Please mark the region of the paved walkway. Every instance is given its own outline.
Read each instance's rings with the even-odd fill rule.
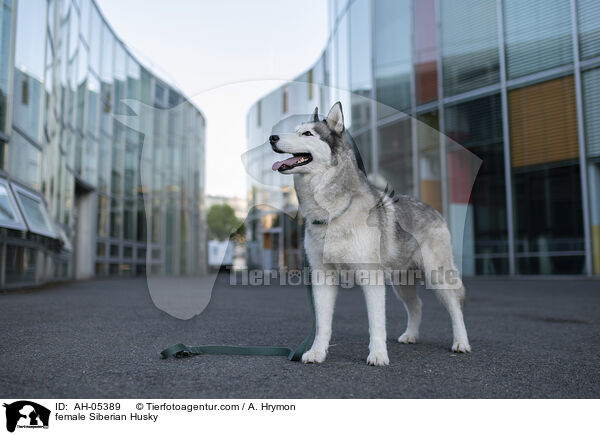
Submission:
[[[288,362],[284,357],[202,356],[186,359],[159,360],[159,351],[170,344],[250,344],[297,345],[309,331],[311,316],[303,287],[227,288],[225,280],[221,280],[205,313],[188,321],[178,320],[155,308],[142,278],[80,282],[48,286],[39,290],[0,294],[0,368],[0,396],[48,398],[159,397],[178,398],[273,397],[372,398],[435,398],[600,397],[600,280],[547,280],[467,279],[466,321],[474,353],[460,356],[450,352],[451,334],[449,317],[431,293],[423,289],[424,314],[420,344],[403,346],[394,339],[403,332],[406,320],[402,304],[392,295],[388,295],[388,345],[391,362],[390,367],[370,367],[365,364],[368,341],[366,311],[360,290],[340,290],[329,359],[321,366]]]

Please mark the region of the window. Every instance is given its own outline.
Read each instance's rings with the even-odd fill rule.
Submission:
[[[41,189],[41,151],[24,137],[15,130],[13,130],[10,138],[9,145],[10,152],[8,154],[8,166],[11,172],[22,181],[37,190]]]
[[[411,107],[410,89],[411,85],[411,23],[410,2],[406,0],[379,0],[374,3],[374,47],[376,98],[379,103],[378,108],[378,119],[394,114],[395,110],[406,111]]]
[[[103,237],[108,237],[108,198],[103,195],[98,195],[97,214],[97,232],[98,236]]]
[[[5,283],[8,284],[28,282],[35,282],[36,266],[36,261],[37,251],[33,249],[20,246],[7,245],[6,249],[5,272]]]
[[[21,230],[26,230],[22,217],[16,205],[16,203],[8,184],[4,180],[0,180],[0,226],[10,228]]]
[[[420,196],[422,201],[430,205],[442,213],[443,209],[441,187],[440,143],[439,120],[439,115],[437,110],[432,112],[421,114],[418,116],[417,129],[417,141],[419,153]]]
[[[573,75],[522,88],[509,91],[509,104],[511,135],[511,154],[513,167],[519,167],[566,160],[578,158],[579,153],[575,101],[574,82]]]
[[[400,194],[413,194],[412,161],[411,118],[405,119],[379,128],[378,134],[379,146],[379,172],[395,191]]]
[[[355,143],[361,160],[367,173],[371,173],[373,169],[372,166],[372,151],[371,130],[367,130],[366,132],[352,138]]]
[[[480,159],[479,161],[453,143],[447,143],[449,207],[448,214],[452,216],[469,206],[471,211],[466,210],[466,219],[464,223],[463,260],[463,274],[499,274],[508,273],[508,239],[501,106],[500,95],[493,95],[488,97],[445,107],[446,135]],[[451,217],[450,222],[453,231],[457,231],[464,222],[453,222]]]
[[[90,68],[97,73],[100,73],[102,60],[101,57],[101,48],[102,32],[104,25],[100,14],[95,5],[91,5],[91,13],[89,42],[90,52]]]
[[[577,0],[577,7],[578,25],[580,49],[580,55],[582,60],[591,58],[600,55],[600,3],[596,0]]]
[[[134,240],[135,237],[133,227],[134,229],[134,205],[133,201],[125,200],[123,204],[123,238],[126,240]]]
[[[439,2],[441,9],[441,46],[444,95],[449,96],[458,94],[499,82],[499,59],[497,13],[497,0],[454,0]]]
[[[285,87],[282,91],[282,113],[287,113],[288,109],[288,93],[286,88]]]
[[[121,205],[120,201],[116,199],[112,199],[110,209],[110,237],[115,238],[120,238],[121,234],[122,219],[121,214]]]
[[[9,69],[11,66],[9,61],[12,44],[12,34],[13,0],[0,0],[0,132],[7,133],[9,129],[7,122],[8,97],[10,89],[9,79]]]
[[[29,83],[27,80],[23,81],[22,80],[21,93],[21,104],[26,107],[29,103]]]
[[[437,75],[437,30],[435,8],[435,0],[420,0],[415,2],[415,51],[416,57],[415,61],[417,104],[422,104],[437,99],[438,86]]]
[[[583,112],[584,116],[584,124],[585,138],[588,160],[588,180],[590,204],[590,210],[593,256],[593,265],[595,274],[600,274],[600,120],[600,69],[593,69],[583,73],[582,77],[583,87],[584,108]]]
[[[373,86],[372,82],[371,61],[370,9],[370,4],[368,0],[358,0],[353,2],[350,8],[350,50],[351,102],[351,125],[354,131],[370,124],[371,117],[371,91]]]
[[[22,188],[12,185],[12,186],[28,227],[31,232],[46,236],[48,237],[57,238],[57,235],[54,229],[46,209],[45,205],[39,197],[22,189]]]
[[[579,165],[568,165],[563,167],[550,166],[517,170],[513,175],[515,206],[515,236],[517,264],[517,272],[521,274],[581,274],[585,272],[581,185]]]
[[[588,157],[600,157],[600,68],[587,71],[582,74],[583,90],[583,109],[585,128],[587,153]]]
[[[570,2],[562,0],[503,0],[504,14],[506,53],[508,78],[510,79],[519,77],[567,64],[573,62],[572,45],[572,35]]]

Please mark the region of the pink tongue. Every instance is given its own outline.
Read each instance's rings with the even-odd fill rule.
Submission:
[[[295,156],[288,159],[282,161],[278,161],[273,164],[272,166],[272,170],[275,171],[279,170],[279,168],[283,165],[291,166],[297,163],[302,157],[303,156]]]

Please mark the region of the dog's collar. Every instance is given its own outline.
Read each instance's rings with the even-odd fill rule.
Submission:
[[[344,214],[350,207],[353,201],[353,197],[351,197],[350,200],[344,209],[339,213],[328,221],[322,220],[313,220],[310,222],[314,225],[325,225],[337,218],[338,218]]]

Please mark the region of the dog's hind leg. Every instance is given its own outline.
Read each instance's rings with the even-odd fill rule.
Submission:
[[[380,366],[385,365],[389,365],[389,360],[386,343],[387,336],[386,331],[385,294],[385,285],[363,285],[363,290],[365,297],[367,307],[370,338],[369,348],[370,352],[367,358],[368,365],[375,365]]]
[[[465,297],[465,290],[457,269],[453,261],[452,250],[450,242],[450,235],[447,229],[437,229],[428,242],[421,244],[426,285],[428,289],[432,289],[450,314],[453,332],[453,338],[452,351],[467,353],[471,351],[463,316],[462,309]]]
[[[398,342],[406,344],[417,342],[419,335],[419,331],[421,320],[422,306],[422,302],[417,294],[416,285],[398,285],[393,287],[403,303],[407,312],[408,317],[407,326],[405,332],[398,338]]]

